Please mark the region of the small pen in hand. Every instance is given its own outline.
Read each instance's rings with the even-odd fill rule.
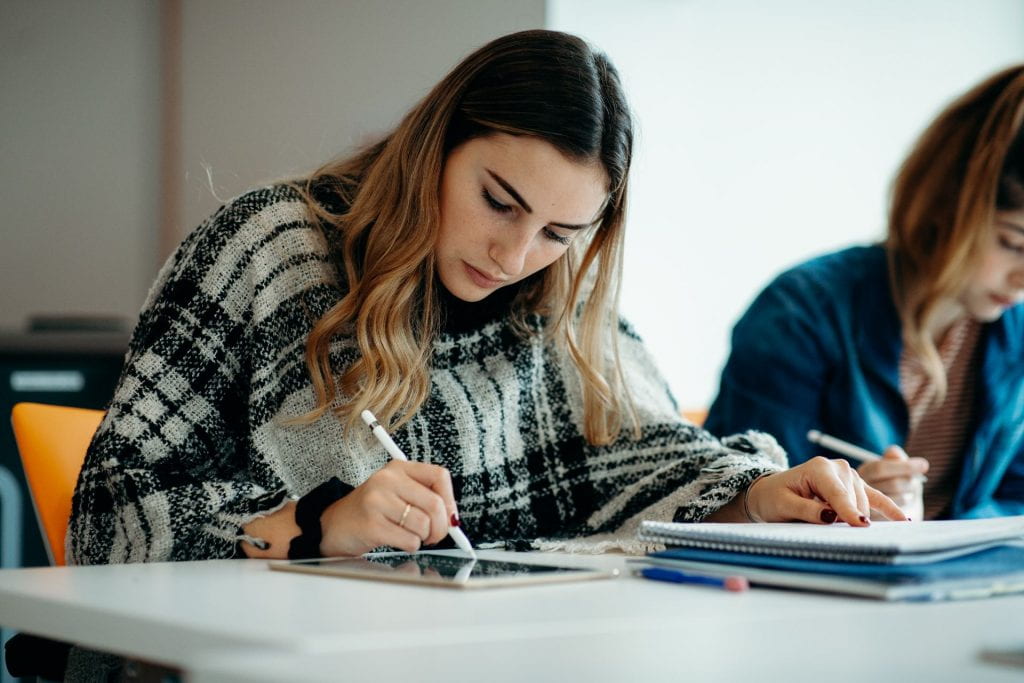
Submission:
[[[749,582],[744,576],[735,576],[719,577],[686,573],[678,570],[661,567],[645,567],[638,570],[636,574],[643,578],[674,583],[704,585],[722,588],[734,592],[741,592],[749,589]]]
[[[882,459],[881,455],[816,430],[809,430],[806,437],[811,442],[860,462],[868,462]],[[920,474],[913,477],[923,482],[928,480],[925,476]]]
[[[363,420],[371,430],[373,434],[382,445],[391,458],[397,460],[408,461],[407,457],[401,450],[383,427],[379,423],[371,411],[365,410],[360,414]],[[458,526],[449,526],[448,534],[457,546],[475,560],[477,557],[467,536]]]

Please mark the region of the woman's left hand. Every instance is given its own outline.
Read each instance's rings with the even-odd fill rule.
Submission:
[[[905,513],[887,496],[863,481],[857,472],[846,460],[816,457],[793,468],[761,477],[752,484],[746,494],[747,511],[753,520],[767,522],[800,521],[823,524],[842,521],[854,526],[868,526],[873,508],[889,520],[907,520]]]

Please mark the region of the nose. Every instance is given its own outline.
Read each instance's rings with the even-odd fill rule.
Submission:
[[[530,231],[525,229],[509,229],[494,237],[489,248],[488,255],[499,267],[503,275],[510,278],[518,276],[523,270],[532,240],[532,235]]]

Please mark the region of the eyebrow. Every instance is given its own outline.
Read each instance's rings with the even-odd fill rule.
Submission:
[[[493,171],[489,169],[485,169],[488,174],[528,213],[534,213],[530,206],[510,183]],[[550,225],[564,229],[575,230],[582,230],[590,227],[596,223],[598,219],[588,224],[576,224],[550,223]]]

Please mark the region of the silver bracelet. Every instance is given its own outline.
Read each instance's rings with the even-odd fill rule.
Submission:
[[[749,492],[757,482],[776,472],[770,471],[772,472],[764,472],[751,481],[744,492],[743,499],[743,511],[748,521],[755,523],[763,523],[764,520],[755,517],[750,511],[748,503]]]

